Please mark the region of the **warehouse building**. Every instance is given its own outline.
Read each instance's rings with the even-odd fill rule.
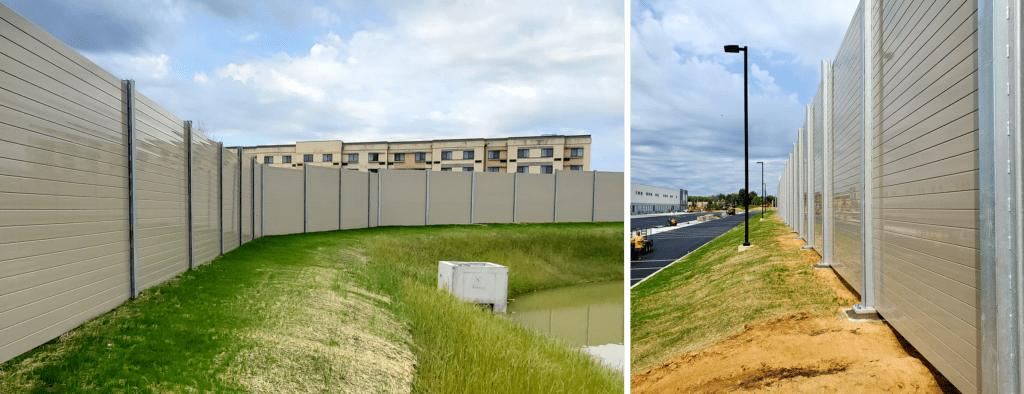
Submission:
[[[685,211],[688,201],[688,192],[683,189],[670,189],[646,185],[631,181],[630,215],[658,213],[663,213]]]
[[[590,171],[591,135],[544,135],[532,137],[486,138],[464,139],[443,139],[424,141],[379,142],[305,141],[290,145],[269,145],[242,147],[245,157],[255,157],[257,162],[274,167],[333,166],[366,172],[381,169],[403,169],[464,172],[487,172],[549,174],[557,170]]]

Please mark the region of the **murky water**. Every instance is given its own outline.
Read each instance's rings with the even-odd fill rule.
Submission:
[[[582,347],[624,343],[624,312],[623,293],[624,285],[622,281],[614,281],[579,285],[535,292],[519,296],[508,304],[507,313],[514,320],[528,327],[550,336],[564,340],[569,344]]]

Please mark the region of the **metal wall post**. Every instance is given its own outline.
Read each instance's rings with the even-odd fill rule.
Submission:
[[[135,96],[134,92],[135,84],[133,80],[122,80],[123,86],[125,90],[127,119],[126,123],[128,135],[127,153],[128,157],[128,200],[129,205],[128,216],[129,254],[130,264],[129,268],[130,280],[130,298],[138,298],[139,289],[138,278],[138,268],[137,225],[136,160],[135,147],[136,138],[135,121]]]
[[[382,188],[382,176],[385,171],[380,169],[377,173],[378,174],[377,201],[377,226],[381,226],[382,221],[381,218],[382,208],[381,206],[382,196],[381,192]]]
[[[243,239],[243,232],[242,221],[243,221],[241,213],[243,206],[244,194],[242,190],[243,178],[243,169],[244,167],[242,161],[242,146],[237,147],[238,167],[238,187],[239,195],[237,200],[239,204],[237,210],[238,222],[239,226],[238,229],[239,247],[244,244]]]
[[[303,229],[303,233],[308,233],[308,215],[309,217],[308,206],[309,206],[308,201],[309,197],[307,185],[308,185],[308,166],[304,165],[303,168],[303,212],[304,218]]]
[[[796,177],[795,181],[796,191],[795,201],[796,205],[794,213],[796,216],[797,231],[800,239],[807,240],[806,233],[806,208],[805,197],[806,187],[804,186],[806,181],[806,175],[804,146],[806,145],[804,127],[798,130],[798,145],[796,158]]]
[[[517,218],[518,192],[518,171],[514,175],[514,179],[513,202],[513,223],[517,222]]]
[[[224,186],[223,179],[223,169],[224,165],[223,156],[223,143],[217,142],[218,171],[218,218],[219,240],[219,249],[218,256],[224,254],[224,236],[223,209],[224,201],[223,190]]]
[[[873,156],[873,149],[872,142],[874,134],[874,120],[872,114],[875,103],[873,91],[873,70],[875,51],[872,33],[874,0],[862,0],[862,68],[862,109],[861,118],[862,136],[861,140],[862,162],[860,222],[862,278],[861,301],[861,308],[873,311],[875,306],[874,261],[874,237]]]
[[[471,186],[470,195],[471,199],[470,210],[470,223],[473,224],[475,223],[475,182],[476,172],[474,171],[471,176]]]
[[[426,171],[426,186],[425,197],[426,195],[425,202],[425,225],[430,225],[429,215],[430,199],[430,171]]]
[[[557,215],[558,207],[557,209],[558,197],[558,180],[559,170],[554,170],[554,190],[553,219],[553,223],[558,221],[557,219]]]
[[[833,262],[833,246],[832,200],[833,196],[832,185],[833,177],[832,158],[833,152],[832,127],[833,123],[832,86],[832,65],[830,60],[823,60],[821,64],[822,72],[823,150],[823,180],[822,201],[823,231],[821,261],[822,266],[831,266]]]
[[[813,105],[809,104],[806,106],[807,126],[805,132],[807,136],[805,140],[806,180],[806,195],[805,200],[806,218],[805,237],[806,243],[805,248],[809,249],[813,249],[815,230],[814,215],[814,179],[815,173],[813,153],[814,155],[814,130]]]
[[[1015,131],[1020,129],[1014,115],[1020,112],[1018,85],[1020,72],[1019,55],[1019,26],[1020,12],[1018,2],[1010,0],[980,0],[978,4],[978,80],[979,128],[978,133],[979,153],[979,230],[981,317],[981,391],[987,393],[1019,393],[1021,389],[1020,327],[1018,274],[1019,260],[1015,262],[1014,238],[1020,226],[1020,218],[1016,216],[1014,199],[1021,198],[1016,193],[1015,177],[1020,165],[1013,160],[1017,149],[1014,145]],[[1011,1],[1014,7],[1011,13]]]
[[[598,189],[597,180],[598,179],[597,175],[597,171],[592,171],[593,178],[592,202],[592,222],[596,222],[596,205]]]
[[[193,155],[192,142],[191,121],[184,121],[183,125],[186,149],[186,155],[187,169],[186,174],[187,196],[187,215],[188,237],[188,270],[194,269],[194,245],[192,199],[192,153]]]

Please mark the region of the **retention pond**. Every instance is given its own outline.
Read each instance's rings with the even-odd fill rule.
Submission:
[[[623,297],[624,285],[622,281],[591,283],[534,292],[518,296],[508,304],[507,312],[512,319],[523,325],[575,347],[579,347],[603,361],[607,365],[620,370],[624,370],[624,306]]]

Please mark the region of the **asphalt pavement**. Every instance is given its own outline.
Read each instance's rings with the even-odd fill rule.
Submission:
[[[738,214],[657,234],[651,235],[650,239],[654,240],[654,250],[642,256],[640,260],[631,261],[631,273],[630,283],[631,287],[682,257],[723,234],[727,231],[743,223],[744,214],[739,213]],[[755,216],[755,212],[760,213],[759,211],[751,211],[750,220],[759,220],[759,215]],[[640,226],[631,219],[630,223],[631,229]],[[657,218],[663,225],[668,217]]]
[[[668,220],[673,217],[675,217],[679,223],[682,223],[694,220],[699,216],[707,214],[703,212],[694,212],[692,213],[679,213],[670,215],[641,217],[637,218],[630,218],[630,230],[641,229],[648,229],[666,225]]]

